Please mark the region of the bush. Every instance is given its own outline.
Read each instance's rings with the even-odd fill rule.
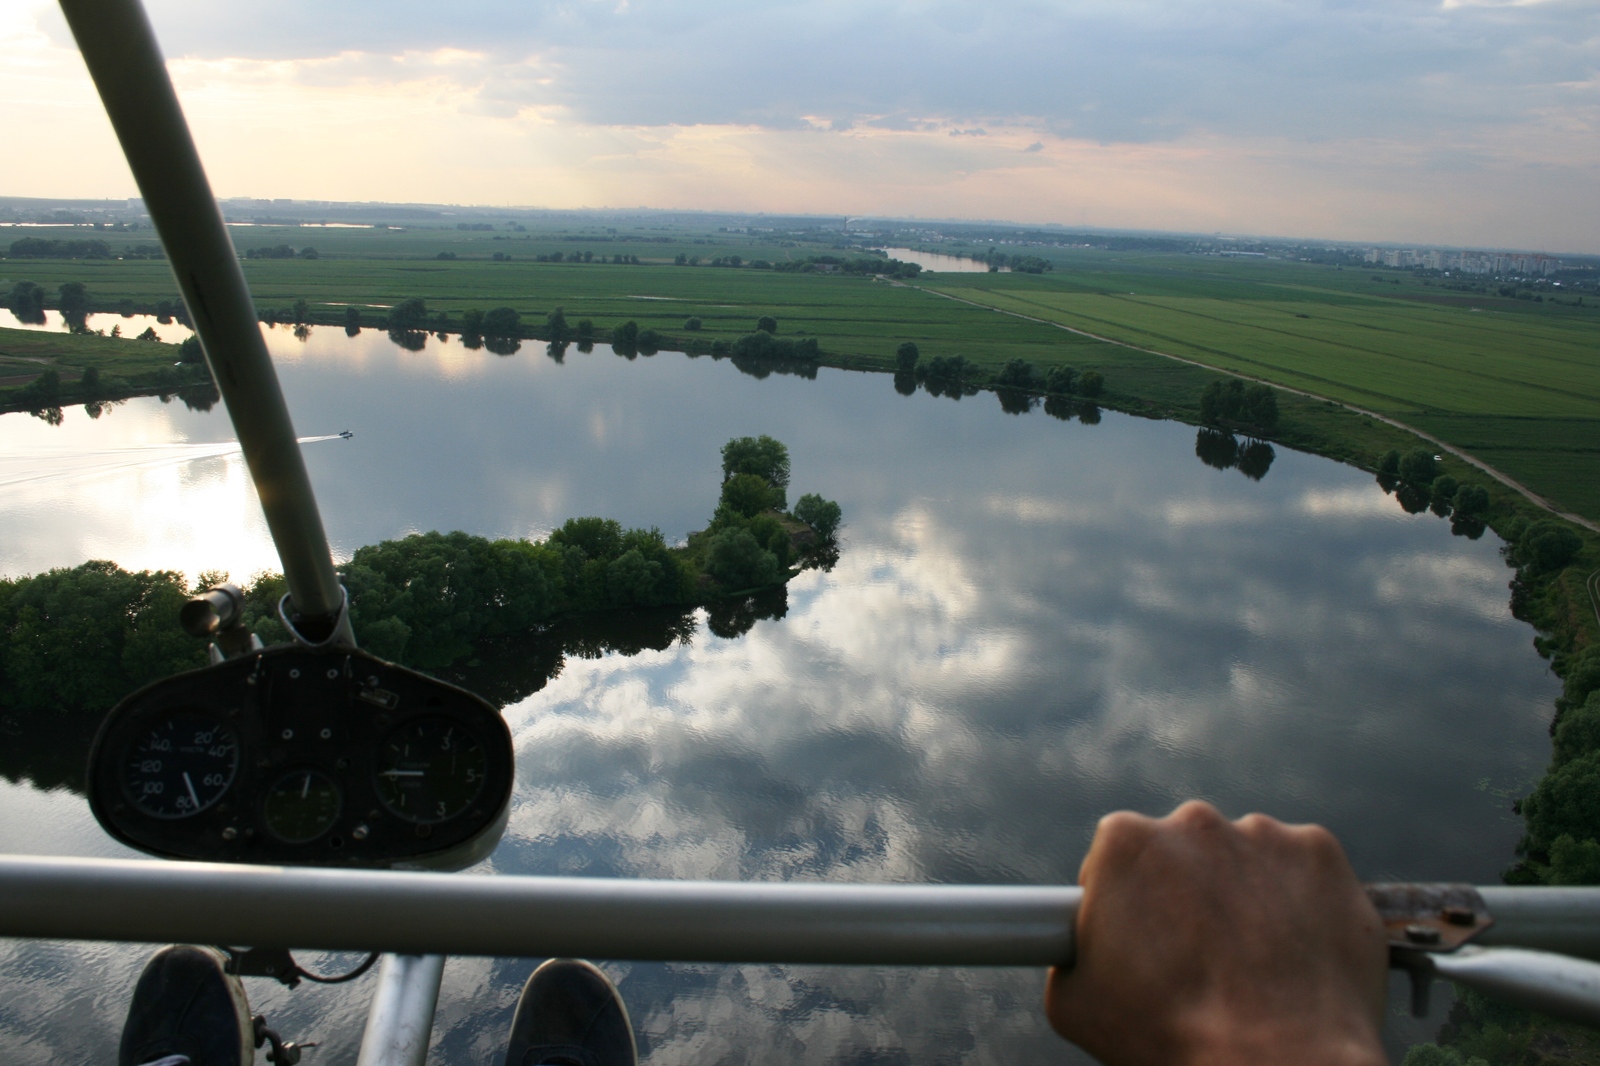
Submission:
[[[898,370],[902,372],[909,372],[914,371],[920,357],[919,349],[915,343],[908,341],[901,343],[896,350],[896,365]]]
[[[690,317],[684,323],[683,328],[687,331],[693,332],[701,330],[702,326],[702,320],[697,317]]]
[[[816,494],[805,494],[798,500],[793,512],[795,518],[811,527],[820,536],[826,538],[834,536],[841,522],[842,514],[839,505]]]
[[[1074,390],[1076,372],[1074,368],[1066,366],[1056,366],[1049,369],[1045,376],[1045,390],[1054,396],[1070,395]]]
[[[817,340],[813,337],[793,338],[777,338],[767,331],[759,331],[739,337],[733,344],[731,350],[733,357],[761,360],[778,359],[815,362],[820,356]]]
[[[781,567],[775,555],[761,546],[754,535],[747,529],[729,529],[714,535],[707,545],[704,568],[707,573],[729,590],[738,590],[775,585],[782,577]]]
[[[764,332],[770,335],[776,333],[778,324],[776,318],[769,316],[763,316],[757,321],[756,330],[760,332]]]
[[[1078,382],[1077,387],[1078,393],[1087,398],[1096,398],[1102,394],[1104,386],[1104,377],[1097,371],[1092,370],[1083,373]]]

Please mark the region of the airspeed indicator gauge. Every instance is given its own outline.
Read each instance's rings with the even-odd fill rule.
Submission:
[[[237,738],[232,728],[208,714],[180,708],[159,717],[138,731],[127,746],[121,774],[124,794],[134,807],[152,817],[165,820],[189,818],[214,805],[231,786],[238,768],[239,754]]]

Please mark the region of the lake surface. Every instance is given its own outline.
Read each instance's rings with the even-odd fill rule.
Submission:
[[[966,257],[927,252],[900,247],[887,247],[880,249],[892,258],[919,265],[927,272],[973,272],[986,273],[991,271],[987,263]],[[1010,267],[1001,267],[1000,272],[1010,272]]]
[[[733,436],[768,432],[790,445],[793,500],[812,490],[841,502],[846,523],[838,566],[804,574],[743,636],[719,637],[703,612],[638,654],[566,659],[502,689],[518,750],[518,789],[505,841],[477,873],[844,881],[1071,883],[1097,818],[1121,806],[1159,814],[1187,796],[1332,827],[1364,878],[1495,881],[1521,830],[1509,802],[1529,789],[1549,759],[1546,726],[1558,685],[1507,608],[1507,570],[1492,534],[1468,541],[1432,515],[1409,516],[1363,472],[1281,448],[1260,481],[1198,461],[1194,428],[1105,413],[1099,420],[1005,413],[992,393],[952,399],[897,394],[890,377],[821,369],[815,379],[747,376],[728,363],[667,353],[625,361],[603,346],[556,361],[536,342],[505,358],[431,338],[423,352],[402,351],[378,333],[315,328],[303,340],[281,327],[267,332],[300,434],[312,439],[303,448],[336,552],[426,529],[537,537],[568,517],[598,513],[678,537],[705,524],[718,497],[720,445]],[[628,1001],[647,1062],[998,1063],[1072,1057],[1041,1018],[1042,971],[631,965],[608,964]],[[147,397],[89,416],[73,407],[58,427],[25,415],[0,416],[0,573],[14,575],[106,557],[131,568],[226,569],[241,579],[276,562],[225,416]],[[145,948],[0,941],[0,1062],[109,1062]],[[126,856],[98,829],[76,790],[36,785],[29,752],[81,743],[44,723],[3,720],[0,734],[0,852]],[[431,1062],[488,1062],[503,1040],[517,991],[536,960],[453,959],[447,967]],[[287,1036],[323,1042],[311,1062],[353,1061],[372,978],[289,992],[252,980],[252,999]]]

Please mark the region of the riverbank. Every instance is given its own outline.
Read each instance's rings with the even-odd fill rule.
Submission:
[[[180,345],[151,340],[22,329],[0,328],[0,412],[35,412],[47,418],[64,405],[114,403],[134,396],[179,395],[192,405],[207,410],[218,398],[205,363],[180,361]]]

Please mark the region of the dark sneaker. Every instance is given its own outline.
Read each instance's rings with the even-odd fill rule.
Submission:
[[[526,983],[517,1004],[505,1066],[637,1066],[637,1052],[629,1017],[620,995],[602,971],[584,960],[550,959],[535,970]]]
[[[123,1031],[119,1051],[119,1066],[137,1066],[186,1058],[190,1066],[247,1066],[254,1061],[254,1030],[245,994],[238,978],[224,972],[224,956],[214,949],[183,945],[164,947],[149,960],[136,986]]]

